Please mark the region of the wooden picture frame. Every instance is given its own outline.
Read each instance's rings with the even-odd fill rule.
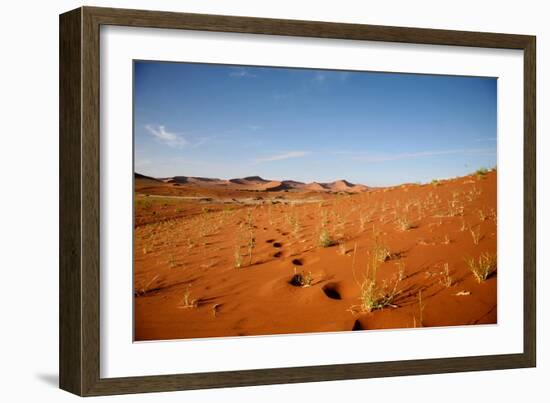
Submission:
[[[60,15],[60,346],[60,388],[78,395],[85,396],[273,384],[322,381],[532,367],[536,366],[536,310],[535,306],[536,228],[536,93],[536,42],[534,36],[351,24],[133,10],[82,7]],[[524,50],[524,155],[524,240],[523,295],[524,301],[523,354],[512,354],[302,367],[114,378],[100,378],[99,252],[100,242],[100,214],[99,79],[100,29],[101,25],[110,25],[327,38]]]

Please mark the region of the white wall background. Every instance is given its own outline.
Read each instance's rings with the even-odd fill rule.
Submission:
[[[3,3],[1,31],[0,92],[1,105],[0,136],[0,357],[1,400],[9,402],[26,401],[58,402],[77,401],[76,397],[57,389],[58,335],[58,13],[83,5],[77,0],[59,0],[54,2],[21,0]],[[440,402],[488,401],[513,402],[528,400],[534,402],[548,401],[549,391],[544,383],[550,373],[550,354],[547,341],[550,336],[550,319],[546,307],[550,306],[549,275],[544,271],[550,262],[550,255],[543,249],[550,239],[550,216],[541,206],[550,204],[550,191],[545,173],[550,171],[550,143],[544,134],[549,130],[550,88],[546,71],[550,71],[550,27],[545,2],[532,0],[516,1],[443,1],[403,0],[389,2],[340,0],[336,1],[276,0],[262,1],[224,0],[123,0],[118,1],[88,1],[90,5],[327,21],[532,34],[537,35],[538,148],[538,368],[532,369],[364,380],[210,390],[101,398],[102,401],[131,402],[173,401],[212,402],[271,402],[307,400],[329,402],[341,399]]]

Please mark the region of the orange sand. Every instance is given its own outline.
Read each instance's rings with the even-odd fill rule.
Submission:
[[[462,325],[493,324],[497,321],[497,272],[479,284],[465,262],[470,257],[477,259],[484,253],[496,256],[496,170],[483,175],[475,175],[423,185],[412,184],[376,189],[340,181],[329,184],[305,184],[289,181],[268,181],[255,177],[229,181],[186,177],[158,180],[135,174],[135,230],[134,267],[135,341],[192,338]],[[376,270],[376,284],[395,294],[387,306],[368,312],[361,308],[360,287],[372,262],[375,244],[388,250],[388,254]],[[309,286],[302,287],[291,284],[295,273],[311,279]],[[319,236],[325,230],[334,245],[326,247],[319,246]],[[405,221],[411,228],[399,225]]]

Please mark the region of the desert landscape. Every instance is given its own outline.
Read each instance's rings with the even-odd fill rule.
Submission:
[[[265,179],[258,176],[230,179],[183,176],[156,178],[136,173],[134,179],[134,303],[135,341],[321,332],[362,331],[385,329],[486,324],[497,324],[497,170],[481,168],[469,175],[424,183],[405,183],[397,186],[377,187],[342,180],[326,183]]]

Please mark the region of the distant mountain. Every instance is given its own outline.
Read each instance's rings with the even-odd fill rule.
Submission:
[[[259,176],[251,176],[240,178],[235,178],[227,180],[215,178],[183,176],[177,176],[158,179],[135,173],[136,181],[140,181],[144,183],[163,183],[177,185],[187,185],[195,187],[209,187],[213,188],[218,187],[233,188],[239,190],[270,191],[297,191],[320,192],[338,192],[357,193],[369,190],[367,186],[359,184],[354,184],[344,179],[338,180],[333,182],[325,183],[312,182],[308,183],[292,180],[281,180],[283,181],[265,179]]]
[[[268,180],[266,180],[262,178],[259,176],[249,176],[241,179],[246,181],[253,182],[257,182],[262,183],[271,182]]]
[[[161,180],[151,177],[137,173],[134,173],[134,176],[135,180],[145,181],[160,182],[158,183],[162,182]]]
[[[311,191],[325,191],[329,190],[329,189],[321,184],[316,182],[311,182],[313,183],[306,184],[304,187],[304,189]]]
[[[192,184],[218,184],[226,182],[222,179],[212,178],[198,177],[178,176],[174,176],[176,177],[162,179],[165,183]]]

